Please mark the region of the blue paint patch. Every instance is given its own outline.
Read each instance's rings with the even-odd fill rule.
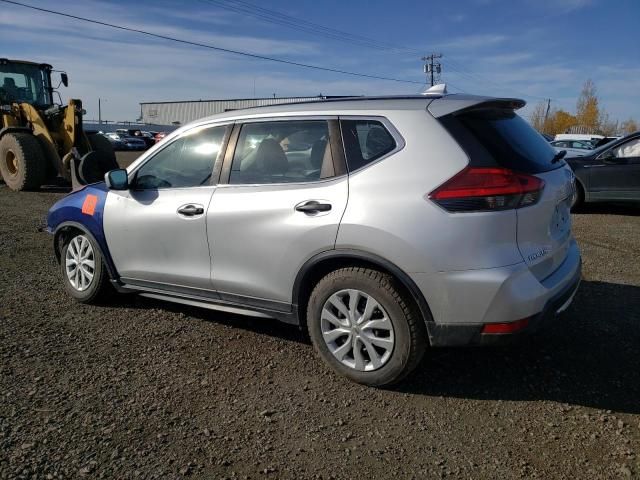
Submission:
[[[53,234],[61,227],[67,224],[78,224],[84,227],[93,236],[101,250],[106,263],[114,278],[116,275],[116,270],[107,245],[103,227],[103,215],[108,189],[105,182],[88,185],[81,189],[73,192],[54,204],[49,210],[47,218],[47,231]],[[82,207],[88,195],[93,195],[98,198],[92,215],[82,213]]]

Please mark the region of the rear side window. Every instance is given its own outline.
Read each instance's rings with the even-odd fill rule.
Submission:
[[[348,167],[350,171],[354,171],[376,160],[390,152],[396,148],[396,143],[393,137],[380,121],[373,120],[341,120],[342,133]]]
[[[242,126],[233,158],[229,180],[230,184],[298,183],[316,181],[334,176],[333,162],[331,154],[328,123],[324,120],[315,120],[311,121],[282,121],[251,123]]]
[[[559,168],[564,162],[551,163],[556,152],[544,138],[512,110],[506,109],[481,109],[443,116],[440,121],[468,154],[472,166],[498,166],[520,172],[534,174]]]

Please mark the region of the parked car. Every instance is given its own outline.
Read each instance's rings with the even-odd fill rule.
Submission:
[[[636,132],[590,151],[588,155],[565,159],[574,171],[577,178],[577,185],[574,206],[578,206],[585,202],[601,202],[605,201],[628,202],[640,202],[640,132]]]
[[[556,134],[554,140],[559,141],[559,140],[572,141],[577,141],[596,142],[606,137],[599,134],[579,134],[568,133],[564,134]]]
[[[110,133],[106,133],[100,132],[111,144],[113,149],[116,151],[126,150],[125,145],[118,135]]]
[[[551,147],[552,145],[557,152],[563,151],[563,150],[567,152],[567,156],[582,156],[587,154],[593,149],[593,145],[589,142],[585,141],[571,140],[550,141]]]
[[[147,146],[145,142],[142,138],[133,137],[124,135],[120,133],[108,133],[105,134],[115,148],[116,144],[112,142],[118,142],[122,150],[134,150],[139,151],[147,149]]]
[[[138,139],[142,140],[144,143],[146,148],[149,148],[155,144],[155,141],[150,134],[144,132],[138,129],[117,129],[116,132],[121,135]]]
[[[571,231],[570,209],[574,188],[574,175],[549,144],[514,111],[525,104],[518,100],[428,92],[417,96],[342,99],[256,108],[221,114],[183,126],[127,168],[108,172],[105,183],[95,184],[66,196],[52,207],[47,218],[65,288],[72,297],[85,304],[96,301],[111,288],[193,306],[283,320],[307,330],[318,354],[336,371],[359,383],[384,386],[398,381],[416,367],[427,347],[502,343],[536,329],[570,305],[580,281],[581,257]]]
[[[168,133],[166,132],[159,132],[154,135],[154,139],[155,143],[157,143],[166,137]]]
[[[615,140],[622,138],[622,136],[615,136],[611,137],[604,137],[600,139],[593,141],[592,142],[593,147],[596,148],[600,147],[609,143]]]

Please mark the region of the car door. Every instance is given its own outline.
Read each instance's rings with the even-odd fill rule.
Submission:
[[[110,191],[106,202],[104,218],[104,229],[109,250],[122,281],[128,284],[180,291],[187,294],[195,289],[212,290],[210,279],[211,264],[209,247],[206,231],[206,214],[216,186],[212,180],[215,167],[219,168],[226,133],[231,127],[223,126],[206,126],[192,129],[177,137],[129,174],[131,188],[126,191]]]
[[[590,188],[592,196],[599,199],[618,200],[640,200],[640,137],[635,137],[622,142],[618,143],[598,155],[592,165],[590,175]]]
[[[339,223],[346,206],[348,193],[348,182],[337,120],[325,118],[308,119],[286,119],[254,121],[236,125],[222,172],[220,184],[215,193],[207,216],[208,233],[213,252],[212,278],[214,287],[223,300],[286,311],[290,308],[294,280],[301,266],[315,254],[334,248]]]

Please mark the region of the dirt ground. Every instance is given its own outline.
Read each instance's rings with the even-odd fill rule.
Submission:
[[[547,329],[519,346],[502,349],[447,349],[430,351],[416,373],[392,390],[363,388],[330,372],[296,328],[273,321],[223,314],[129,296],[98,308],[74,303],[64,292],[48,234],[38,231],[50,206],[64,194],[57,190],[17,194],[0,183],[0,478],[174,478],[185,476],[212,478],[603,478],[640,478],[640,208],[596,207],[574,215],[574,229],[584,257],[584,280],[571,308]]]

